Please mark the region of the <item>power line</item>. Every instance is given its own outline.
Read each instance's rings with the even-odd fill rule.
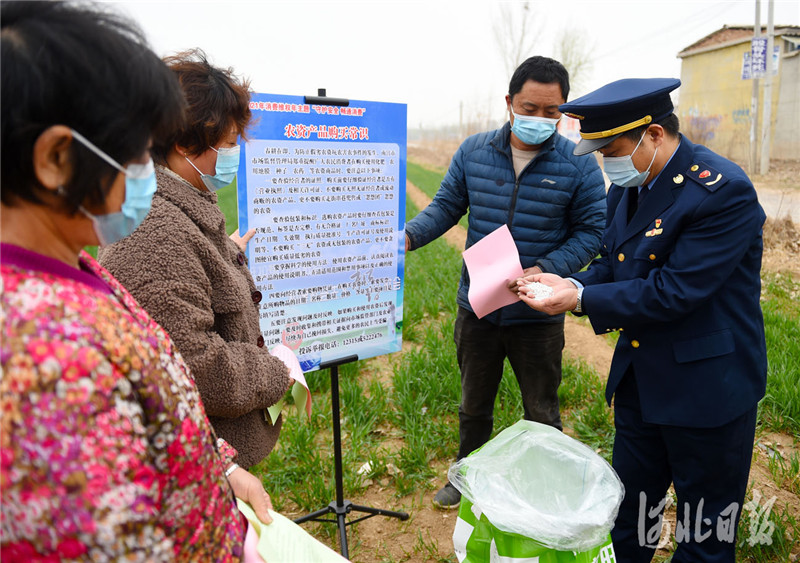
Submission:
[[[625,44],[617,46],[610,50],[595,57],[595,61],[610,57],[621,51],[628,50],[634,48],[641,48],[641,43],[644,37],[649,41],[655,40],[663,36],[668,35],[672,37],[676,37],[676,29],[680,29],[680,37],[685,37],[695,30],[705,25],[710,21],[721,16],[734,5],[730,2],[719,2],[707,6],[702,10],[690,15],[683,14],[680,18],[664,25],[657,29],[649,28],[644,30],[647,36],[640,36]],[[690,28],[685,27],[687,21],[696,21],[696,24]],[[716,12],[708,18],[706,14],[713,11]]]

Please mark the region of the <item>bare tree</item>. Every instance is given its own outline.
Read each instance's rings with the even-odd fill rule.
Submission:
[[[512,75],[515,69],[526,59],[534,54],[533,49],[541,33],[543,25],[543,20],[538,21],[529,2],[499,3],[499,17],[495,22],[493,28],[496,43],[505,64],[508,77]]]
[[[506,109],[505,105],[498,104],[498,98],[494,95],[485,95],[481,99],[477,99],[465,107],[466,117],[461,132],[464,137],[483,131],[498,128],[504,123],[507,118]]]
[[[587,39],[588,35],[582,30],[574,28],[563,28],[556,39],[555,46],[556,57],[566,68],[570,75],[570,86],[578,95],[588,82],[593,70],[594,62],[592,55],[594,47]]]

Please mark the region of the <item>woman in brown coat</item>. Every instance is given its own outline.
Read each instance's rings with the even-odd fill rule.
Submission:
[[[281,418],[272,426],[265,417],[265,409],[281,400],[289,385],[288,369],[265,348],[259,325],[260,292],[256,290],[243,250],[249,237],[227,236],[224,214],[219,209],[214,191],[232,182],[238,168],[238,138],[244,134],[250,119],[248,82],[236,79],[230,71],[212,67],[199,49],[165,59],[180,81],[187,103],[187,125],[163,145],[153,147],[158,187],[149,215],[131,236],[101,249],[99,260],[170,334],[193,373],[213,429],[239,452],[236,461],[245,468],[257,464],[272,450],[280,430]]]

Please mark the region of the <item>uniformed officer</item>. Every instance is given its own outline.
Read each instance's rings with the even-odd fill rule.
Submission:
[[[601,254],[586,271],[565,279],[546,273],[520,280],[520,297],[535,309],[554,315],[568,310],[587,315],[596,333],[620,330],[606,389],[607,401],[614,397],[616,434],[612,462],[627,491],[612,533],[618,562],[650,561],[661,531],[660,510],[670,483],[674,483],[677,499],[676,549],[672,562],[734,562],[736,526],[744,500],[753,447],[757,403],[765,393],[767,365],[763,318],[759,302],[764,214],[751,181],[737,165],[682,136],[669,94],[681,84],[677,79],[624,79],[607,85],[558,109],[580,120],[581,138],[574,153],[601,152],[605,171],[612,183],[607,198],[608,210]],[[529,297],[523,283],[540,281],[554,288],[553,297],[537,301]]]

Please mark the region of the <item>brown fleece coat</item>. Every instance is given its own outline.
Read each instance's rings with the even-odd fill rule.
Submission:
[[[216,432],[238,451],[237,463],[246,468],[262,460],[273,448],[280,430],[281,418],[274,427],[264,420],[264,409],[280,400],[289,385],[288,370],[282,362],[268,353],[259,326],[259,303],[262,294],[257,292],[244,255],[226,233],[224,216],[217,204],[217,194],[200,191],[169,170],[157,166],[157,188],[150,213],[131,236],[100,250],[99,261],[122,283],[153,318],[167,330],[189,366],[198,386],[205,409]]]

